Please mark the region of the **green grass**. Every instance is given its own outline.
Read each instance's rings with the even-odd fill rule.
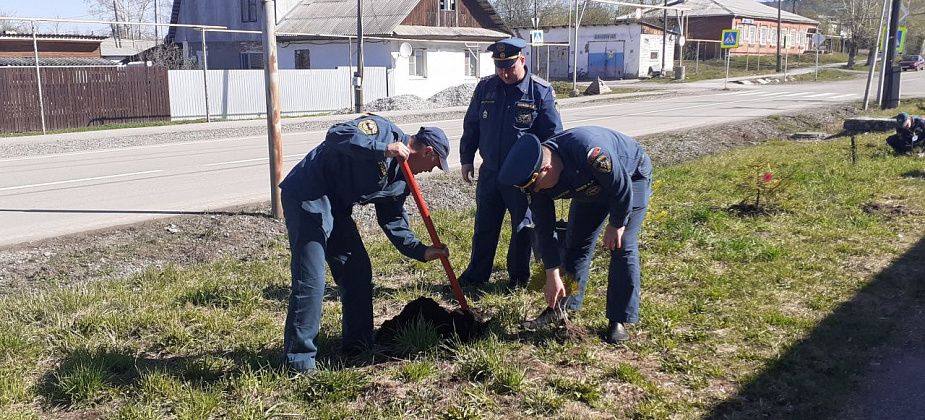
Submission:
[[[623,346],[607,346],[596,335],[604,330],[606,254],[596,252],[586,307],[572,319],[589,336],[569,339],[551,333],[522,333],[516,325],[542,308],[541,293],[490,288],[482,295],[470,294],[471,304],[494,315],[490,335],[471,343],[439,343],[425,323],[407,330],[401,359],[377,355],[372,364],[339,356],[340,303],[326,299],[319,345],[321,369],[311,375],[293,376],[281,365],[289,255],[280,241],[259,260],[226,260],[204,265],[152,269],[133,277],[92,284],[41,287],[11,293],[0,300],[0,412],[12,418],[97,416],[111,418],[259,418],[310,416],[320,418],[502,418],[517,413],[542,417],[695,418],[715,413],[743,418],[814,418],[833,414],[856,387],[857,373],[866,369],[905,314],[925,303],[925,291],[913,270],[924,253],[921,227],[925,219],[925,179],[920,158],[891,156],[880,135],[858,136],[859,163],[851,164],[847,137],[821,142],[776,141],[657,170],[655,191],[641,240],[644,275],[641,322],[630,329],[633,339]],[[417,295],[433,296],[449,308],[454,305],[441,268],[400,257],[381,233],[365,238],[376,271],[376,314],[392,313]],[[764,161],[789,183],[772,204],[779,211],[743,217],[726,210],[748,196],[735,187],[745,165]],[[442,238],[451,245],[453,266],[462,269],[471,247],[471,209],[433,214]],[[874,201],[901,211],[866,213],[861,207]],[[504,254],[500,252],[495,265],[502,279]],[[917,103],[909,103],[902,110],[918,113]]]
[[[725,59],[697,60],[685,59],[683,63],[686,68],[685,81],[675,81],[671,74],[661,78],[650,79],[650,82],[663,83],[679,83],[726,78],[726,64]],[[775,55],[763,56],[747,56],[738,55],[731,58],[729,66],[729,78],[776,74],[776,59]],[[800,55],[790,55],[787,59],[787,68],[791,70],[815,66],[815,55],[807,53]],[[820,55],[819,65],[847,62],[847,55],[840,53]],[[863,63],[862,58],[858,57],[858,63]]]
[[[858,77],[856,73],[853,73],[835,69],[830,69],[826,68],[824,69],[820,69],[817,75],[815,72],[793,76],[793,81],[833,81],[851,79]]]

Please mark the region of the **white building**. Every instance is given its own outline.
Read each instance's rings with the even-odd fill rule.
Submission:
[[[448,87],[475,81],[494,72],[491,55],[483,50],[491,43],[509,36],[510,31],[486,0],[363,0],[364,67],[385,67],[389,95],[410,94],[427,97]],[[357,0],[276,0],[277,40],[280,69],[332,69],[356,66]],[[175,0],[172,22],[217,25],[235,29],[260,30],[263,12],[259,0]],[[259,34],[208,32],[206,42],[209,69],[258,69],[263,67],[262,41]],[[189,56],[196,60],[202,60],[202,43],[199,31],[172,27],[168,37],[183,45]]]
[[[663,55],[665,70],[671,70],[674,65],[674,49],[677,41],[676,34],[669,31],[663,48],[663,32],[661,28],[642,22],[628,21],[623,23],[603,25],[580,25],[578,33],[578,52],[577,65],[579,78],[592,78],[613,79],[645,77],[663,69]],[[571,77],[574,58],[569,46],[535,46],[537,53],[536,61],[528,51],[528,63],[535,63],[534,73],[546,77],[547,65],[548,61],[548,77],[552,79],[567,79]],[[569,27],[545,27],[544,32],[544,42],[551,44],[569,44],[572,37]],[[530,41],[530,29],[522,28],[515,31],[521,38]]]

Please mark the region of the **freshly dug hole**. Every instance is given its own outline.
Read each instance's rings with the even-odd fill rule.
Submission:
[[[486,329],[486,322],[471,311],[463,311],[459,309],[449,311],[430,298],[420,297],[405,306],[397,316],[384,322],[376,335],[377,344],[392,347],[396,342],[396,338],[401,331],[426,323],[433,326],[442,339],[457,337],[464,342],[470,341],[482,335]]]

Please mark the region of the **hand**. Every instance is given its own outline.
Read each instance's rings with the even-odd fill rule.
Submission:
[[[625,226],[617,228],[612,226],[613,225],[608,224],[605,231],[604,240],[604,245],[608,250],[612,251],[615,249],[622,249],[622,237],[625,230]]]
[[[461,167],[461,174],[464,181],[471,184],[471,181],[474,177],[474,164],[463,164]]]
[[[404,144],[400,142],[393,142],[388,145],[385,154],[386,157],[398,157],[400,161],[404,161],[409,157],[410,153],[410,149]]]
[[[449,257],[449,251],[447,246],[443,244],[439,245],[430,246],[426,249],[424,257],[425,261],[432,261],[436,259]]]
[[[546,283],[544,287],[544,293],[548,307],[551,308],[555,308],[559,298],[564,298],[566,295],[566,289],[560,276],[558,268],[546,269]]]

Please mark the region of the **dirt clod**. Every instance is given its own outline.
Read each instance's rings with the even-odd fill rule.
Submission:
[[[468,342],[482,335],[486,328],[486,322],[471,311],[464,311],[460,309],[449,311],[430,298],[420,297],[406,305],[397,316],[384,322],[377,333],[376,340],[379,345],[390,346],[394,344],[398,333],[404,329],[412,326],[419,322],[424,321],[434,326],[436,330],[443,339],[449,339],[457,337],[464,342]]]

